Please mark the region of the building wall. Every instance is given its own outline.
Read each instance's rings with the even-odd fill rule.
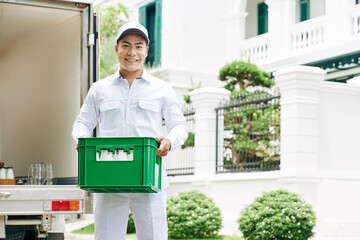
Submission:
[[[360,132],[360,111],[358,110],[360,105],[360,95],[356,88],[345,84],[329,82],[324,82],[320,94],[320,103],[319,101],[320,110],[318,114],[319,118],[319,168],[331,171],[352,171],[360,168],[360,159],[358,149],[360,142],[355,135]]]
[[[315,18],[321,16],[325,14],[325,0],[313,0],[311,1],[310,2],[310,18]]]
[[[255,0],[253,1],[247,1],[246,7],[246,11],[247,13],[251,13],[246,16],[246,22],[245,37],[246,39],[257,36],[258,34],[258,21],[257,8],[259,3],[264,2],[264,0]]]

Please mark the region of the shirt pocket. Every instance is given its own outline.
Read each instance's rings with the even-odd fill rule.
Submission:
[[[121,105],[120,101],[108,101],[100,104],[99,108],[100,110],[100,122],[99,120],[100,129],[107,130],[117,129],[120,125],[122,113],[121,115]]]
[[[161,116],[160,105],[157,103],[150,100],[139,100],[136,109],[135,114],[136,112],[135,120],[136,124],[142,126],[147,126],[152,127],[159,121],[161,121]]]

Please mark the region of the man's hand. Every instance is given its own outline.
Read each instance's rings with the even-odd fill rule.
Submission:
[[[86,135],[82,135],[82,136],[79,137],[81,138],[89,137]],[[78,145],[77,143],[76,149],[78,152]]]
[[[160,136],[155,138],[160,142],[160,145],[156,153],[157,156],[160,157],[165,157],[168,153],[171,147],[171,143],[169,139],[167,138],[162,137],[164,136]]]

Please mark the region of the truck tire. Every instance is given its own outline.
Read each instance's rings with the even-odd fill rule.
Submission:
[[[5,227],[6,235],[6,240],[23,240],[25,235],[25,226],[13,226],[9,225]]]
[[[48,233],[48,235],[47,240],[63,240],[65,239],[64,234],[65,233]]]
[[[26,234],[23,240],[64,240],[64,233],[48,233],[48,236],[45,238],[38,238],[38,235],[36,231],[32,230],[28,230],[27,232],[26,230]]]
[[[47,238],[43,239],[45,238],[38,238],[38,234],[37,231],[33,230],[27,230],[25,235],[24,240],[44,240]]]

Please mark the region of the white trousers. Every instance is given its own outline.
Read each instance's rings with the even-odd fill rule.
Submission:
[[[158,193],[94,193],[95,205],[94,211],[95,217],[95,240],[125,240],[126,236],[127,224],[129,212],[129,207],[131,207],[135,224],[137,239],[140,240],[167,240],[166,200],[167,195],[166,190]]]

